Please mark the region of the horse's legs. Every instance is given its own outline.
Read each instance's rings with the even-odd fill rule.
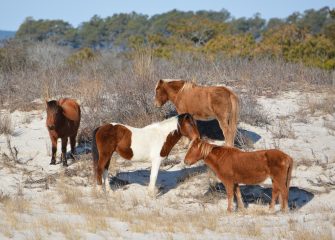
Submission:
[[[227,180],[224,184],[227,192],[228,205],[227,210],[228,212],[232,212],[233,208],[232,203],[233,205],[234,189],[234,184],[232,182],[228,181]]]
[[[240,193],[240,188],[238,184],[234,184],[235,196],[236,194],[238,208],[244,209],[244,204],[242,198],[241,191]]]
[[[70,140],[71,150],[71,154],[74,155],[76,154],[75,146],[76,144],[76,135],[72,135],[74,136],[70,136]]]
[[[62,140],[62,153],[61,157],[63,164],[63,166],[68,166],[67,161],[66,154],[66,150],[68,141],[68,137],[64,137],[60,140]]]
[[[54,165],[56,164],[56,160],[57,144],[57,138],[55,137],[51,137],[52,147],[52,156],[51,160],[50,165]]]
[[[286,183],[284,179],[283,178],[283,182],[282,180],[281,183],[279,187],[280,191],[280,195],[281,199],[280,203],[281,205],[281,211],[286,212],[288,209],[288,196],[289,190],[286,186]]]
[[[224,136],[225,140],[225,145],[228,146],[235,146],[233,141],[235,140],[231,139],[231,134],[229,130],[228,119],[227,113],[223,115],[218,117],[219,124]]]
[[[155,197],[155,186],[159,170],[159,169],[161,162],[162,159],[158,157],[154,158],[153,157],[152,164],[150,178],[150,182],[148,188],[149,195],[152,197]]]
[[[108,171],[110,163],[110,160],[108,160],[104,168],[103,177],[102,187],[105,191],[106,189],[106,179],[107,179],[109,174]]]
[[[279,195],[279,191],[278,184],[276,181],[271,181],[273,182],[272,187],[272,197],[271,202],[269,207],[270,211],[274,211],[274,207],[277,199]]]
[[[288,192],[285,187],[283,190],[282,188],[281,194],[282,198],[281,205],[281,211],[286,212],[288,211]]]

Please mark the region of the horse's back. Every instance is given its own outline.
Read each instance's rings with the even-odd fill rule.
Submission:
[[[63,108],[63,112],[64,116],[70,120],[78,122],[80,121],[81,113],[79,104],[75,101],[77,100],[67,98],[63,98],[58,101],[60,106]]]

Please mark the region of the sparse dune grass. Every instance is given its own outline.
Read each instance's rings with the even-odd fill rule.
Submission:
[[[214,212],[207,210],[203,210],[191,212],[181,212],[177,214],[165,213],[158,209],[153,211],[140,213],[140,212],[133,214],[133,220],[130,225],[132,231],[145,233],[150,232],[165,232],[172,233],[177,232],[188,233],[196,231],[197,232],[202,232],[206,229],[213,231],[219,230],[219,221],[220,213]]]
[[[86,216],[86,221],[84,227],[89,231],[93,233],[97,233],[99,231],[104,231],[108,230],[109,226],[109,225],[105,217],[97,216]]]
[[[323,240],[329,240],[333,239],[331,229],[326,229],[318,230],[317,227],[313,229],[310,229],[302,227],[298,229],[294,231],[293,231],[292,235],[290,239],[299,240],[316,240],[314,239]]]
[[[64,182],[64,178],[62,175],[60,181],[57,185],[57,191],[60,195],[62,199],[63,203],[67,204],[71,204],[75,202],[80,200],[80,199],[83,195],[82,191],[77,187],[69,185]]]
[[[52,232],[59,232],[63,234],[66,239],[80,239],[80,234],[78,230],[82,228],[83,224],[83,223],[76,221],[71,221],[66,219],[60,218],[49,217],[48,215],[43,215],[39,217],[32,223],[32,227],[35,231],[37,233],[46,232],[44,233],[49,234]]]
[[[12,135],[14,131],[14,129],[10,113],[6,112],[1,112],[0,115],[0,134]]]
[[[4,207],[6,210],[7,211],[15,213],[30,213],[31,209],[31,202],[27,199],[22,196],[16,196],[12,198],[10,198],[8,199],[3,202],[4,206]]]
[[[331,115],[335,113],[335,104],[334,106],[335,99],[334,90],[328,90],[328,91],[322,94],[321,96],[319,95],[306,94],[304,98],[300,101],[299,106],[300,104],[300,109],[297,113],[297,118],[307,122],[307,117],[308,115],[313,116],[323,116],[329,114]]]

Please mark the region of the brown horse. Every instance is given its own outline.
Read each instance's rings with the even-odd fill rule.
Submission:
[[[238,205],[238,207],[244,208],[240,190],[238,183],[251,184],[257,184],[263,182],[266,178],[270,177],[273,183],[272,198],[269,209],[273,211],[275,203],[280,193],[281,197],[281,207],[282,211],[286,211],[288,206],[288,201],[289,185],[291,177],[293,161],[291,157],[281,151],[275,149],[250,152],[243,152],[236,148],[226,147],[222,147],[208,143],[197,138],[196,140],[192,141],[189,149],[185,157],[184,162],[189,165],[196,163],[199,159],[204,159],[205,163],[215,172],[226,188],[228,200],[228,211],[232,212],[232,200],[235,193]]]
[[[149,189],[149,193],[151,196],[155,196],[155,185],[161,161],[167,157],[172,149],[182,136],[186,136],[191,140],[200,137],[196,124],[191,115],[187,114],[183,114],[168,119],[161,122],[151,124],[143,128],[136,128],[122,124],[114,123],[104,125],[96,129],[93,134],[92,152],[94,167],[98,185],[101,185],[105,191],[105,183],[108,176],[108,170],[111,158],[114,152],[116,152],[123,158],[129,160],[150,160],[152,165],[150,177]]]
[[[76,138],[78,130],[80,123],[81,113],[79,104],[75,100],[66,98],[63,98],[58,100],[46,101],[46,107],[47,115],[46,124],[52,144],[52,153],[51,164],[56,164],[57,139],[61,137],[62,143],[62,153],[61,158],[64,166],[68,166],[66,156],[66,149],[68,141],[68,137],[70,138],[71,152],[73,154],[75,154],[75,148]]]
[[[239,108],[239,100],[235,93],[223,86],[199,86],[193,83],[187,82],[183,80],[167,79],[158,81],[155,90],[155,106],[160,107],[170,100],[175,106],[178,114],[189,113],[196,119],[201,120],[208,120],[217,119],[223,132],[225,139],[226,146],[234,146],[234,141],[237,129],[237,125]]]

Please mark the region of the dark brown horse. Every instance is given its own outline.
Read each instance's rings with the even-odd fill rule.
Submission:
[[[155,104],[158,108],[163,105],[168,101],[171,101],[175,106],[178,114],[189,113],[197,120],[208,120],[217,119],[223,132],[225,139],[225,145],[230,146],[234,146],[234,141],[237,129],[237,125],[239,109],[239,100],[235,93],[234,93],[229,89],[223,86],[199,86],[193,83],[187,82],[183,80],[173,79],[158,80],[155,91]]]
[[[281,151],[275,149],[250,152],[243,152],[236,148],[226,147],[222,147],[208,143],[199,139],[197,139],[192,141],[184,161],[187,164],[191,165],[195,163],[200,159],[204,159],[205,163],[215,172],[226,188],[228,200],[228,211],[232,211],[232,200],[235,193],[236,196],[238,207],[244,207],[239,186],[238,183],[251,184],[257,184],[262,182],[269,177],[272,179],[273,188],[272,193],[272,198],[270,206],[270,210],[273,210],[276,201],[280,194],[281,197],[281,207],[282,211],[286,211],[288,207],[288,199],[289,187],[293,165],[293,161],[291,157]]]
[[[149,187],[148,189],[151,196],[155,196],[156,192],[155,185],[161,161],[167,157],[172,149],[182,136],[184,136],[192,140],[200,137],[196,124],[191,115],[187,114],[182,114],[163,121],[151,124],[143,128],[135,128],[130,126],[117,123],[106,124],[96,129],[93,134],[92,153],[95,173],[98,185],[102,185],[102,187],[105,191],[105,183],[108,176],[108,170],[111,158],[114,152],[116,152],[123,158],[129,160],[148,160],[152,162]]]
[[[50,137],[52,144],[52,153],[51,164],[56,164],[57,139],[61,137],[62,143],[62,153],[61,158],[64,166],[68,166],[66,156],[66,149],[68,141],[70,137],[71,153],[75,155],[75,150],[76,138],[78,130],[80,123],[81,113],[79,104],[75,100],[66,98],[62,98],[57,101],[56,100],[48,101],[46,103],[46,108],[47,114],[46,125],[49,132]]]

